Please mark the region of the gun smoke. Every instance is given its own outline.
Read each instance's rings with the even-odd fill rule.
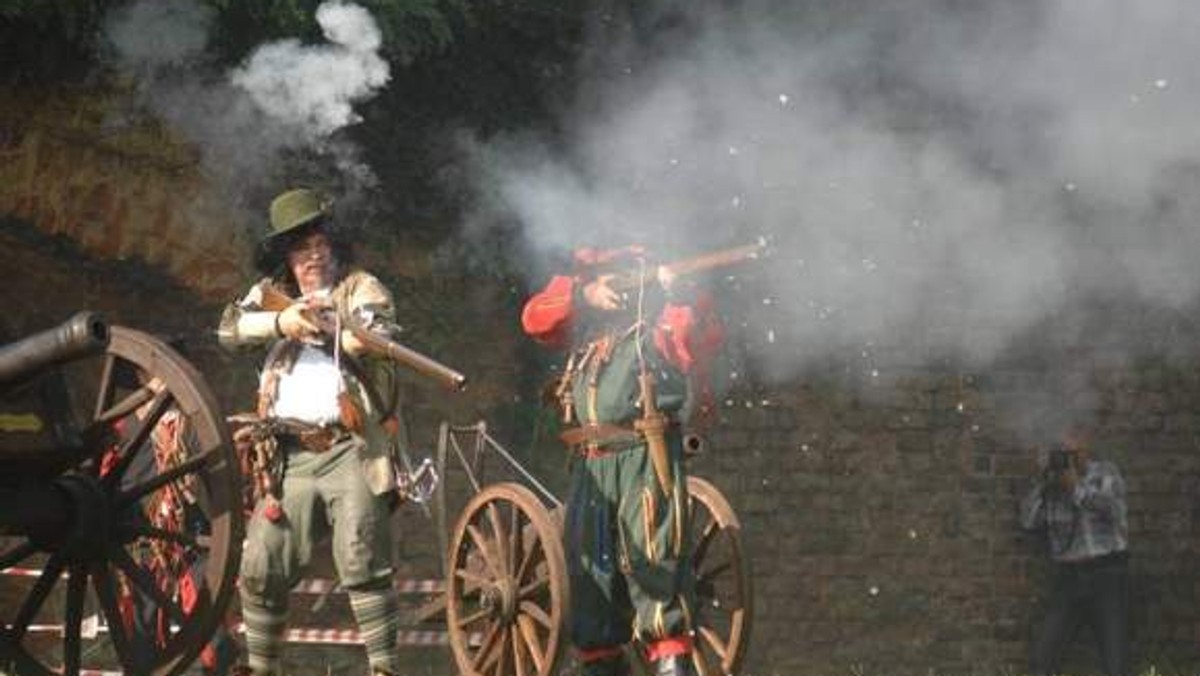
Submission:
[[[268,194],[290,181],[330,182],[326,174],[333,172],[345,193],[356,194],[374,184],[372,172],[359,158],[358,150],[336,132],[359,121],[353,107],[373,97],[390,79],[389,67],[380,55],[381,33],[372,16],[360,6],[336,1],[324,2],[315,13],[327,43],[306,45],[294,38],[260,45],[237,68],[219,73],[207,59],[206,48],[214,16],[212,10],[189,0],[141,0],[113,13],[107,24],[107,34],[120,69],[134,77],[141,105],[197,147],[207,173],[221,179],[235,201],[258,208]]]
[[[582,243],[646,242],[667,258],[769,235],[775,254],[756,271],[736,271],[727,304],[740,321],[749,360],[757,372],[784,379],[856,353],[866,379],[891,365],[913,366],[947,358],[972,367],[989,363],[1042,323],[1095,305],[1131,302],[1182,313],[1200,291],[1200,270],[1190,262],[1200,243],[1197,226],[1200,129],[1193,119],[1200,97],[1194,65],[1200,58],[1200,6],[1185,0],[1072,2],[953,3],[930,0],[904,3],[740,3],[737,8],[702,2],[650,48],[617,49],[564,123],[567,139],[502,138],[471,149],[483,197],[474,226],[519,223],[523,255],[541,258]],[[1136,340],[1137,326],[1116,312],[1078,318],[1039,340],[1096,342],[1096,327],[1119,341]]]

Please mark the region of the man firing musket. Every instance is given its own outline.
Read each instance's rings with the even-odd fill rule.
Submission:
[[[648,264],[642,247],[576,250],[574,273],[556,276],[526,303],[522,317],[524,329],[534,340],[549,346],[570,348],[557,393],[567,428],[561,438],[581,460],[574,464],[564,532],[571,587],[570,634],[586,676],[625,676],[630,673],[623,647],[636,637],[658,676],[692,675],[692,618],[695,614],[694,583],[686,539],[686,478],[683,467],[682,410],[690,385],[708,393],[708,364],[723,342],[723,330],[706,293],[685,300],[677,278],[759,257],[764,246],[760,243],[661,265]]]
[[[271,473],[255,484],[261,494],[249,523],[242,561],[240,589],[251,673],[261,675],[281,673],[289,591],[310,563],[314,544],[332,530],[333,560],[342,586],[347,589],[374,674],[398,674],[399,664],[396,652],[399,614],[393,579],[389,502],[398,483],[392,455],[404,441],[398,411],[396,362],[407,364],[457,390],[465,381],[462,375],[391,340],[395,311],[391,292],[372,274],[349,265],[349,252],[333,223],[329,202],[310,189],[294,189],[280,195],[270,204],[270,233],[261,244],[256,264],[265,277],[225,311],[218,334],[223,346],[268,346],[251,428],[252,465],[268,465]]]
[[[363,354],[385,359],[410,369],[437,382],[448,389],[457,391],[466,388],[467,380],[465,375],[372,329],[359,317],[354,316],[342,317],[328,299],[321,297],[296,301],[270,280],[266,280],[259,285],[262,310],[282,312],[296,306],[301,321],[306,322],[309,330],[325,339],[341,339],[343,349],[352,354]]]

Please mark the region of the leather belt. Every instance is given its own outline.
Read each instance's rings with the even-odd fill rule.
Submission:
[[[349,431],[343,426],[339,424],[325,425],[315,425],[291,421],[281,421],[280,431],[277,436],[282,444],[316,453],[322,453],[329,450],[339,440],[349,435]]]
[[[641,440],[641,435],[633,429],[606,423],[591,423],[565,430],[560,434],[560,438],[566,445],[575,446],[590,443],[605,445],[617,443],[635,443]]]
[[[565,430],[560,435],[560,439],[575,451],[588,458],[600,457],[623,450],[628,447],[638,444],[643,441],[642,435],[633,429],[606,423],[591,423]]]

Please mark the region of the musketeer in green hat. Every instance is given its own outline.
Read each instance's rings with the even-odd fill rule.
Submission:
[[[394,366],[363,352],[363,347],[344,326],[351,320],[388,337],[394,330],[395,313],[392,295],[374,275],[353,266],[332,219],[332,202],[314,190],[299,187],[276,196],[269,207],[269,231],[256,250],[255,265],[264,276],[240,300],[227,307],[218,332],[223,346],[265,348],[267,352],[261,375],[256,409],[236,438],[250,439],[273,460],[254,477],[256,503],[249,523],[241,570],[241,598],[251,673],[262,676],[281,674],[289,592],[309,566],[314,545],[330,534],[337,576],[349,595],[373,674],[397,674],[399,613],[393,578],[390,508],[396,484],[392,461],[393,446],[402,442]]]

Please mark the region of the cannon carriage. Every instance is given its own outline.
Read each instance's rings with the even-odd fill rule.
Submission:
[[[34,676],[82,673],[84,656],[111,664],[125,673],[164,676],[180,673],[194,661],[222,620],[233,594],[243,531],[240,473],[223,417],[208,386],[196,369],[160,339],[132,329],[109,325],[96,315],[82,312],[61,326],[0,347],[0,566],[0,570],[23,578],[27,584],[6,586],[0,617],[0,672]]]

